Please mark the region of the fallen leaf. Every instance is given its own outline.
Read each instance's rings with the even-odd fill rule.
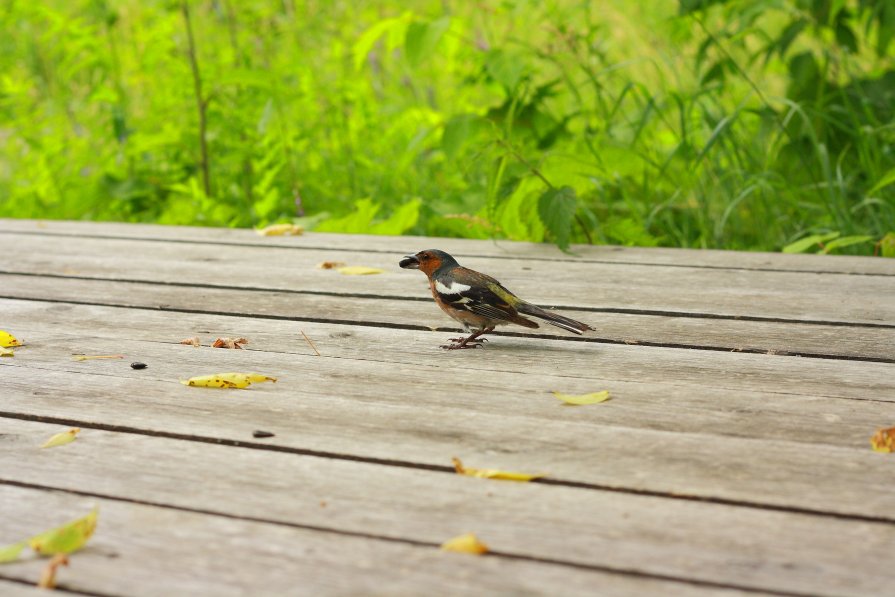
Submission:
[[[603,390],[603,391],[580,395],[572,395],[561,393],[556,391],[552,392],[555,397],[563,401],[567,405],[583,405],[596,404],[610,400],[610,395],[608,390]]]
[[[189,345],[191,345],[195,347],[199,347],[200,345],[200,341],[198,337],[195,337],[186,339],[180,341],[180,344]]]
[[[48,563],[42,573],[39,581],[37,585],[39,588],[52,589],[56,588],[56,572],[58,567],[62,565],[67,566],[69,564],[67,556],[64,553],[55,555]]]
[[[318,264],[317,268],[326,270],[339,268],[344,267],[348,264],[338,261],[325,261]]]
[[[880,429],[871,437],[871,445],[874,451],[885,453],[890,453],[895,452],[895,427],[892,428]]]
[[[480,478],[525,482],[546,476],[545,474],[530,474],[511,472],[494,469],[481,469],[465,467],[459,459],[455,457],[452,460],[455,470],[458,474]]]
[[[73,521],[35,536],[27,540],[28,545],[36,552],[42,555],[69,554],[81,549],[92,535],[96,527],[98,514],[98,509],[94,508],[89,514],[82,518]]]
[[[182,380],[181,383],[188,386],[199,387],[226,388],[236,388],[240,389],[248,387],[252,383],[257,383],[266,381],[277,382],[276,378],[254,373],[222,373],[203,376],[193,377],[187,380]]]
[[[22,346],[23,342],[19,340],[12,335],[7,332],[0,330],[0,347],[6,348],[18,346]]]
[[[67,431],[58,433],[52,436],[43,444],[39,447],[44,448],[56,447],[70,443],[75,440],[77,435],[82,430],[79,428],[72,428]]]
[[[77,361],[95,360],[104,359],[123,359],[125,355],[73,355],[72,360]]]
[[[16,544],[0,547],[0,563],[5,563],[15,561],[20,555],[26,544],[25,540]]]
[[[453,538],[445,542],[441,546],[441,550],[462,553],[466,553],[479,555],[489,552],[488,547],[478,539],[474,533],[468,533]]]
[[[299,235],[303,234],[304,230],[301,226],[285,223],[283,224],[275,224],[259,229],[255,229],[256,233],[263,236]]]
[[[337,271],[344,275],[367,275],[384,273],[385,270],[377,268],[362,266],[345,266],[337,268]]]
[[[242,348],[241,344],[247,344],[249,341],[245,338],[238,338],[234,339],[227,337],[222,338],[220,337],[216,339],[212,345],[213,348],[217,348],[240,349]]]
[[[0,357],[13,357],[14,355],[14,351],[12,350],[13,349],[0,347]]]

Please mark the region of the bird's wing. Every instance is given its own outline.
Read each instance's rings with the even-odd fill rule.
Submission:
[[[489,319],[515,323],[528,327],[539,327],[535,323],[520,316],[514,305],[521,301],[491,277],[459,266],[449,273],[436,279],[434,285],[441,300],[455,308],[466,310]]]

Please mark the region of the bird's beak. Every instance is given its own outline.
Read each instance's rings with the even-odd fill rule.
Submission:
[[[412,255],[404,257],[399,263],[399,267],[406,269],[419,269],[420,264],[418,258]]]

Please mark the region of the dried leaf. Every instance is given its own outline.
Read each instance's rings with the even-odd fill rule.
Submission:
[[[14,351],[10,348],[6,348],[0,347],[0,357],[13,357],[14,355]]]
[[[303,234],[304,230],[301,226],[285,223],[283,224],[275,224],[259,229],[255,229],[256,233],[263,236],[299,235]]]
[[[242,349],[241,344],[247,344],[249,341],[245,338],[238,338],[234,339],[227,337],[222,338],[218,337],[211,346],[215,348]]]
[[[58,433],[49,438],[45,443],[40,446],[42,448],[56,447],[70,443],[75,440],[77,435],[82,430],[79,428],[72,428],[67,431]]]
[[[61,565],[68,566],[69,563],[66,554],[57,554],[49,561],[42,573],[39,581],[37,585],[39,588],[52,589],[56,588],[56,574],[57,568]]]
[[[596,404],[610,400],[610,395],[608,390],[603,390],[603,391],[580,395],[574,395],[564,394],[556,391],[552,392],[555,397],[563,401],[567,405],[583,405]]]
[[[890,453],[895,452],[895,427],[892,428],[880,429],[873,435],[870,441],[873,449],[875,451],[883,453]]]
[[[18,346],[22,346],[23,342],[19,340],[12,335],[7,332],[0,330],[0,347],[6,348]]]
[[[339,268],[344,267],[347,265],[345,262],[335,261],[325,261],[317,265],[317,268],[326,270]]]
[[[73,521],[35,536],[27,540],[29,546],[36,552],[42,555],[69,554],[81,549],[92,535],[96,527],[98,514],[98,509],[94,508],[89,514],[82,518]]]
[[[194,337],[192,338],[188,338],[180,341],[180,344],[187,345],[191,345],[195,347],[199,347],[200,345],[200,341],[198,337]]]
[[[15,561],[20,555],[26,544],[25,540],[16,544],[0,547],[0,563],[5,563]]]
[[[252,383],[257,383],[266,381],[277,382],[276,378],[254,373],[222,373],[203,376],[193,377],[187,380],[182,380],[181,383],[188,386],[199,387],[226,388],[236,388],[240,389],[248,387]]]
[[[488,547],[478,539],[474,533],[468,533],[453,538],[443,543],[440,548],[444,551],[447,551],[479,555],[489,552]]]
[[[377,268],[362,266],[345,266],[337,268],[337,271],[344,275],[367,275],[384,273],[385,270]]]
[[[77,361],[95,360],[104,359],[123,359],[125,355],[73,355],[72,360]]]
[[[530,474],[511,472],[494,469],[481,469],[465,467],[459,459],[455,457],[451,459],[457,473],[463,475],[480,478],[526,482],[546,476],[545,474]]]

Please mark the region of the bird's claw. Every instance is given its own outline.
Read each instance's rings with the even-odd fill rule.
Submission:
[[[441,345],[441,348],[448,350],[465,349],[469,349],[482,348],[483,346],[480,341],[475,341],[464,344],[462,343],[457,343],[446,345]]]

